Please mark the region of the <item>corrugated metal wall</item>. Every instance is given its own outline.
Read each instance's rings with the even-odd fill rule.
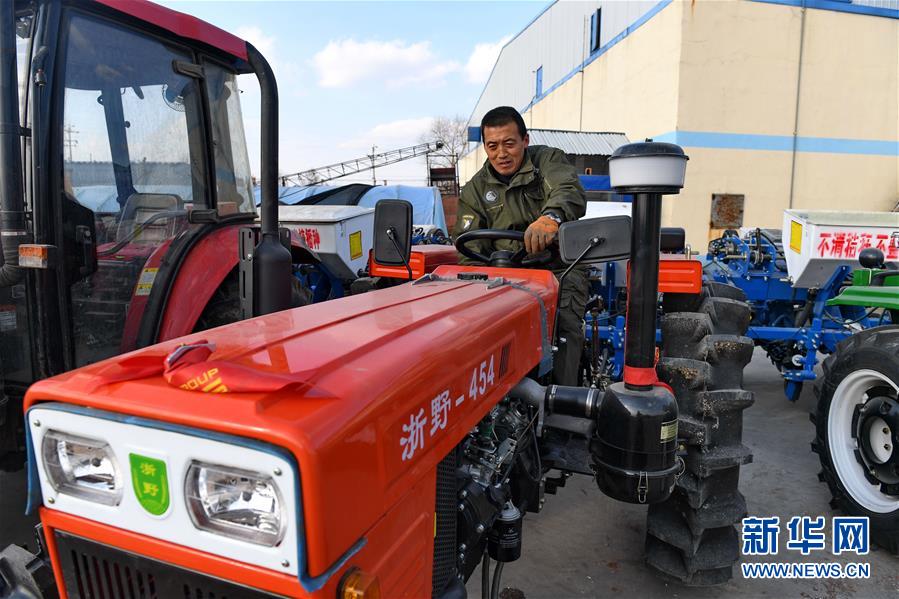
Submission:
[[[604,45],[657,4],[658,0],[592,0],[579,2],[557,1],[549,7],[529,26],[503,48],[488,82],[468,124],[476,126],[485,112],[498,105],[509,105],[522,110],[536,98],[536,70],[542,66],[542,88],[544,94],[580,65],[589,55],[591,17],[598,9],[602,8],[600,45]]]
[[[546,94],[549,90],[581,65],[590,54],[591,32],[591,17],[597,9],[602,8],[600,48],[606,44],[658,4],[660,0],[609,0],[557,1],[541,14],[523,31],[504,47],[469,121],[469,126],[478,126],[484,113],[497,105],[510,105],[522,111],[536,99],[536,70],[542,66],[542,93]],[[853,4],[881,8],[899,10],[899,0],[852,0]]]
[[[853,4],[896,10],[899,10],[899,0],[853,0]]]

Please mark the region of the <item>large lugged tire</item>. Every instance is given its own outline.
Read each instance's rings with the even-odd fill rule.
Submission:
[[[831,506],[851,516],[865,516],[869,517],[871,540],[894,554],[899,554],[899,326],[892,325],[862,331],[841,342],[834,353],[823,362],[824,376],[816,383],[815,390],[818,400],[817,411],[811,415],[816,427],[816,437],[811,447],[819,456],[822,467],[819,479],[827,484],[832,494]]]
[[[742,411],[753,403],[753,394],[742,389],[743,369],[752,357],[753,341],[744,336],[751,318],[749,308],[740,289],[716,283],[707,283],[701,295],[668,297],[663,304],[666,310],[677,309],[686,311],[665,313],[662,319],[662,356],[657,367],[659,379],[671,386],[677,399],[679,412],[679,439],[685,451],[685,472],[679,477],[673,495],[665,502],[650,506],[647,520],[646,563],[664,575],[690,585],[703,586],[724,583],[732,577],[732,567],[739,557],[739,539],[735,525],[747,514],[745,499],[738,489],[740,466],[752,461],[751,452],[742,443]]]
[[[239,283],[237,270],[235,269],[225,279],[215,291],[195,324],[194,332],[199,332],[239,321],[243,318],[240,303]],[[291,277],[292,290],[291,307],[300,307],[312,303],[312,293],[295,277]]]

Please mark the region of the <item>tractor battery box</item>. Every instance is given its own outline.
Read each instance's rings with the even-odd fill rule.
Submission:
[[[279,223],[305,242],[307,246],[317,254],[326,268],[336,277],[348,281],[356,280],[358,271],[366,267],[370,249],[373,245],[374,208],[354,206],[297,205],[297,206],[279,206]]]

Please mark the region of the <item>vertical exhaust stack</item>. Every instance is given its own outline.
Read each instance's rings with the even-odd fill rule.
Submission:
[[[2,254],[0,265],[0,287],[8,287],[19,283],[24,277],[24,270],[19,265],[18,256],[20,244],[29,242],[25,218],[21,153],[21,131],[19,123],[19,99],[17,71],[15,7],[13,2],[2,2],[0,6],[0,60],[2,64],[0,71],[0,247]]]
[[[288,309],[291,305],[291,290],[292,264],[290,251],[281,244],[278,223],[278,91],[274,74],[269,64],[256,48],[247,42],[248,61],[259,81],[261,93],[261,164],[260,176],[261,200],[260,218],[261,222],[261,240],[253,252],[253,315],[257,316]]]
[[[633,194],[631,248],[625,343],[624,381],[609,386],[599,407],[596,434],[590,445],[599,488],[612,498],[631,503],[653,503],[665,500],[672,492],[679,467],[676,457],[678,412],[675,397],[668,387],[659,385],[656,375],[656,322],[662,194],[677,194],[683,186],[687,157],[678,145],[664,143],[647,142],[628,144],[617,149],[609,160],[611,186],[618,193]]]

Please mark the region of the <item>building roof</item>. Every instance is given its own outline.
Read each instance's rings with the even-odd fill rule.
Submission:
[[[530,143],[537,145],[544,145],[557,148],[570,155],[593,155],[610,156],[618,147],[630,142],[622,132],[584,132],[543,129],[527,129],[530,136]]]

